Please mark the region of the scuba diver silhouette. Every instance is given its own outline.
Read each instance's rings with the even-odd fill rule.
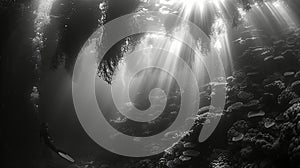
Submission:
[[[40,135],[40,139],[47,147],[53,151],[58,155],[69,162],[74,163],[75,161],[70,155],[63,151],[59,149],[54,145],[54,141],[49,133],[49,129],[47,128],[49,128],[48,123],[43,123],[41,124]]]

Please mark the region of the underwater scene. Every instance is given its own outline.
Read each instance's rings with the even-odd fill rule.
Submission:
[[[1,125],[0,129],[1,167],[6,168],[175,168],[300,168],[300,0],[0,0],[1,36],[0,40],[1,84]]]

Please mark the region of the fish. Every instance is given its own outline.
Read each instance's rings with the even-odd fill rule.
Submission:
[[[73,163],[76,161],[69,155],[63,152],[58,152],[58,155],[70,162]]]

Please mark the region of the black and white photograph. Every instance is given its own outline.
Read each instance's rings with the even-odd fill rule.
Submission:
[[[0,0],[0,76],[1,80],[0,103],[0,138],[1,160],[0,167],[5,168],[300,168],[300,0]]]

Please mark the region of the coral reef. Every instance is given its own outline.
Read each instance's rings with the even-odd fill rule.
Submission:
[[[243,115],[235,115],[234,122],[227,132],[228,148],[232,153],[234,163],[233,167],[271,167],[275,165],[278,167],[299,167],[300,163],[300,100],[299,96],[300,90],[300,67],[297,61],[292,65],[287,65],[287,60],[299,60],[299,55],[293,54],[293,50],[288,48],[300,45],[294,41],[300,41],[299,36],[294,35],[293,38],[288,38],[273,43],[273,50],[266,55],[261,55],[265,57],[262,63],[271,71],[261,74],[264,78],[261,83],[256,85],[257,92],[250,91],[254,94],[252,100],[244,101],[241,99],[247,96],[243,90],[250,87],[249,83],[254,81],[243,82],[251,79],[237,76],[235,80],[241,82],[249,84],[245,88],[237,87],[241,84],[231,83],[230,88],[235,88],[235,94],[239,93],[243,93],[244,97],[228,95],[228,99],[231,99],[232,104],[228,106],[227,111],[233,111],[237,105],[244,107],[238,112],[247,114],[248,119]],[[255,97],[260,97],[259,100],[255,100]],[[277,66],[270,66],[270,63]],[[290,70],[285,68],[289,66]],[[240,104],[242,100],[243,105]]]
[[[228,140],[229,142],[234,141],[238,141],[243,139],[244,135],[247,131],[248,129],[248,125],[246,121],[245,120],[242,120],[235,122],[232,126],[228,131],[227,134]]]
[[[190,135],[184,138],[165,152],[164,156],[161,160],[167,168],[182,167],[186,163],[198,165],[203,162],[208,162],[209,167],[232,168],[269,168],[274,167],[300,168],[300,63],[300,53],[295,53],[295,49],[300,47],[300,42],[299,33],[291,32],[280,40],[273,42],[272,46],[264,47],[249,47],[240,58],[243,66],[226,78],[226,98],[225,107],[221,121],[226,120],[216,131],[219,135],[221,130],[225,130],[225,137],[226,144],[221,149],[215,150],[218,144],[214,144],[212,139],[203,144],[195,142],[192,137],[201,131],[201,126],[206,123],[207,119],[212,116],[211,112],[217,109],[210,105],[211,88],[209,84],[200,96],[201,104]],[[253,66],[253,62],[258,62],[257,67]],[[208,154],[210,157],[205,159],[204,154]],[[205,148],[205,152],[200,149]],[[242,59],[248,59],[244,62]]]

